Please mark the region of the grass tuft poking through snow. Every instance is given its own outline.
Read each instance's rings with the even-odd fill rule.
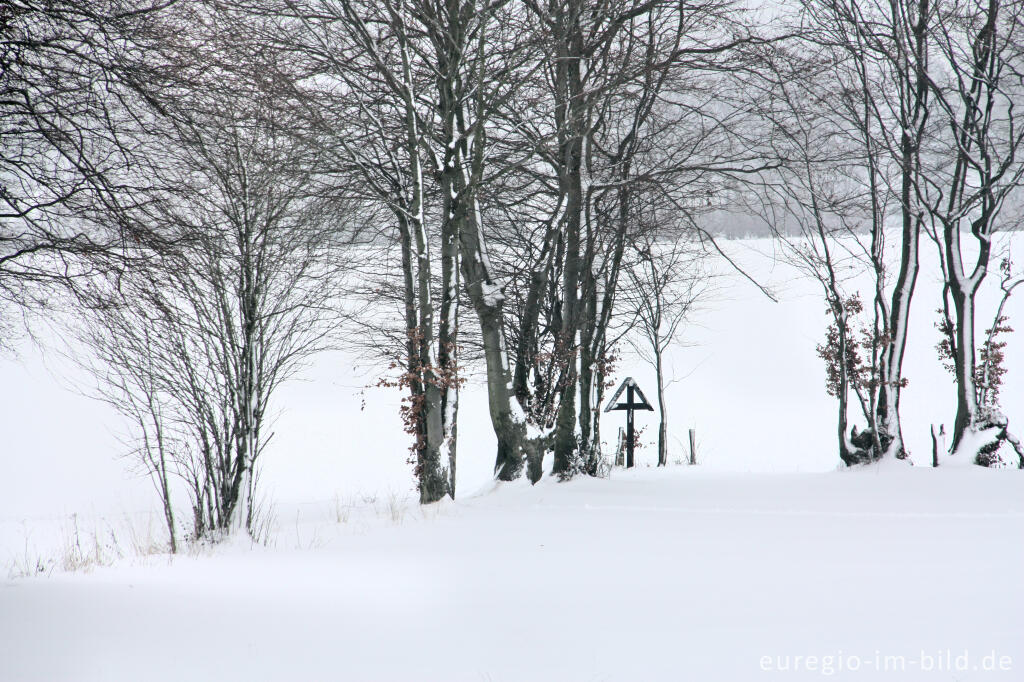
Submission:
[[[167,542],[159,536],[164,530],[150,514],[138,520],[126,514],[117,522],[84,517],[76,513],[49,524],[35,524],[41,538],[37,540],[27,523],[21,525],[22,542],[17,551],[10,552],[6,562],[8,580],[42,575],[49,576],[57,572],[88,572],[100,567],[107,567],[123,560],[135,560],[167,554]]]

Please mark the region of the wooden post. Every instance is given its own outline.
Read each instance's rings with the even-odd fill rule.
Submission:
[[[932,464],[933,468],[939,466],[938,441],[934,427],[934,423],[931,426],[932,450]]]
[[[627,411],[627,431],[626,435],[627,451],[626,468],[632,468],[634,465],[634,442],[635,438],[634,417],[634,411],[632,407],[634,403],[634,390],[632,385],[627,386],[627,405],[631,406]]]
[[[696,459],[695,438],[695,429],[690,428],[689,432],[690,454],[689,465],[696,465],[697,461]]]

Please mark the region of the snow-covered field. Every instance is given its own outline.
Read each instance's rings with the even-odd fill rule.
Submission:
[[[459,499],[422,509],[409,501],[412,483],[394,390],[368,388],[378,377],[365,363],[341,353],[326,354],[279,395],[274,437],[265,457],[262,482],[267,499],[266,547],[240,541],[179,556],[146,555],[164,539],[150,484],[119,461],[121,424],[111,410],[69,390],[84,381],[65,359],[25,344],[19,360],[0,359],[0,580],[0,682],[111,680],[721,680],[850,679],[1021,680],[1024,668],[1024,473],[886,463],[856,471],[836,471],[835,402],[825,395],[822,362],[813,354],[826,323],[820,291],[773,256],[770,241],[729,242],[730,253],[782,299],[773,304],[736,276],[725,277],[672,355],[670,462],[686,458],[686,429],[696,428],[701,466],[653,469],[654,447],[640,450],[640,468],[601,480],[497,486],[489,482],[494,452],[481,385],[467,387],[460,412]],[[919,280],[902,410],[906,442],[919,465],[930,460],[929,425],[952,422],[956,388],[937,363],[933,312],[939,303],[934,255],[924,245],[925,268]],[[1020,434],[1024,427],[1024,331],[1010,337],[1002,405]],[[632,374],[651,397],[652,374],[627,356],[617,379]],[[996,305],[994,282],[980,296],[980,330]],[[1024,326],[1023,294],[1008,305],[1011,326]],[[605,417],[605,440],[613,442],[621,416]],[[652,442],[657,422],[650,414],[637,417]]]
[[[817,474],[717,474],[684,467],[616,473],[610,481],[581,480],[570,483],[514,484],[422,511],[360,501],[339,517],[335,506],[305,508],[268,549],[239,544],[195,557],[151,561],[9,584],[0,591],[0,679],[7,681],[208,680],[489,680],[775,680],[796,679],[1019,680],[1024,670],[1024,547],[1021,478],[990,471],[886,466],[850,472]]]

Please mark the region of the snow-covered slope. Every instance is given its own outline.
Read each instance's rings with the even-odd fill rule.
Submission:
[[[454,503],[404,510],[394,501],[353,500],[354,508],[316,505],[280,509],[270,548],[233,545],[200,555],[13,582],[0,588],[0,680],[7,682],[343,680],[375,681],[652,680],[1020,680],[1024,670],[1023,496],[1021,476],[976,469],[928,469],[886,465],[856,471],[795,474],[722,474],[684,467],[617,472],[611,479],[494,487]]]

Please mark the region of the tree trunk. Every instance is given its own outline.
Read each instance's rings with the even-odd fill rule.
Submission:
[[[594,393],[594,382],[600,379],[595,371],[597,362],[595,342],[597,319],[596,284],[591,270],[585,262],[584,268],[581,305],[579,363],[579,411],[578,416],[579,438],[577,446],[579,462],[584,471],[589,474],[596,473],[598,453],[593,447],[593,438],[594,416],[600,407],[592,404]]]
[[[538,324],[542,308],[542,299],[549,282],[554,267],[555,243],[561,230],[562,214],[562,204],[560,204],[546,230],[538,260],[531,271],[529,288],[520,322],[519,341],[517,348],[513,381],[514,392],[521,405],[528,406],[534,397],[529,386],[529,375],[534,363],[538,347]]]
[[[444,380],[434,356],[434,305],[431,292],[431,260],[428,237],[424,225],[424,200],[423,173],[419,155],[422,135],[419,126],[415,106],[412,70],[405,31],[398,31],[402,70],[404,121],[406,135],[405,144],[412,184],[408,220],[416,250],[415,268],[418,276],[419,340],[419,369],[422,393],[419,409],[425,433],[417,464],[421,504],[434,502],[449,493],[448,458],[441,453],[445,435],[442,393]]]
[[[955,329],[954,368],[957,386],[957,411],[954,423],[951,451],[957,453],[966,431],[974,425],[978,415],[977,392],[975,381],[976,360],[974,330],[976,293],[987,271],[990,249],[989,240],[979,240],[979,251],[972,276],[968,277],[964,271],[961,253],[959,221],[949,220],[943,223],[943,239],[949,290],[954,306]]]
[[[907,457],[902,438],[899,408],[903,380],[902,367],[909,328],[909,314],[919,268],[919,246],[922,217],[913,209],[916,205],[915,188],[918,181],[920,144],[928,118],[927,45],[930,0],[918,0],[917,22],[911,28],[913,43],[907,46],[913,62],[913,73],[900,73],[908,100],[901,107],[900,170],[901,177],[900,200],[902,231],[900,268],[892,295],[888,328],[888,343],[882,354],[879,370],[880,378],[876,408],[875,431],[884,449],[882,455],[890,453],[901,459]],[[901,20],[893,16],[894,26]],[[874,229],[884,230],[880,222]]]
[[[966,432],[976,421],[978,410],[975,377],[974,301],[975,292],[969,285],[965,287],[958,277],[952,277],[950,284],[951,295],[954,303],[956,344],[954,361],[957,389],[957,411],[954,423],[952,450],[956,454]]]
[[[581,232],[584,206],[583,201],[582,173],[585,107],[581,70],[583,58],[583,38],[580,24],[582,4],[574,1],[569,3],[556,23],[559,33],[556,37],[559,59],[556,69],[556,119],[558,124],[560,169],[559,176],[560,194],[565,197],[566,212],[565,248],[563,269],[562,328],[559,335],[560,349],[566,362],[564,388],[560,396],[554,441],[553,474],[567,474],[575,457],[577,444],[576,394],[578,377],[577,368],[578,293],[581,269]]]
[[[418,301],[419,317],[417,330],[418,340],[418,376],[422,388],[418,410],[425,434],[420,444],[417,462],[417,476],[421,503],[426,504],[438,500],[448,492],[447,458],[442,457],[441,450],[444,438],[442,399],[442,382],[434,354],[434,305],[431,290],[431,265],[428,240],[422,221],[422,211],[417,200],[414,206],[413,217],[410,221],[416,252],[414,260],[418,278]]]
[[[658,456],[658,466],[667,466],[667,407],[665,398],[664,385],[662,350],[658,347],[654,349],[655,355],[656,373],[659,413]]]
[[[466,290],[477,314],[480,323],[486,368],[489,412],[497,442],[495,472],[498,480],[509,481],[517,479],[522,473],[526,431],[525,416],[512,395],[510,374],[502,327],[502,311],[505,298],[500,286],[493,278],[476,212],[471,216],[466,215],[460,231],[462,269]]]
[[[848,421],[848,410],[850,389],[850,379],[846,361],[847,349],[850,342],[846,311],[842,310],[835,318],[838,331],[839,347],[839,373],[840,377],[838,389],[838,435],[840,459],[848,466],[872,462],[872,440],[857,439],[855,426],[852,435],[847,435]],[[841,301],[836,305],[843,306]]]

